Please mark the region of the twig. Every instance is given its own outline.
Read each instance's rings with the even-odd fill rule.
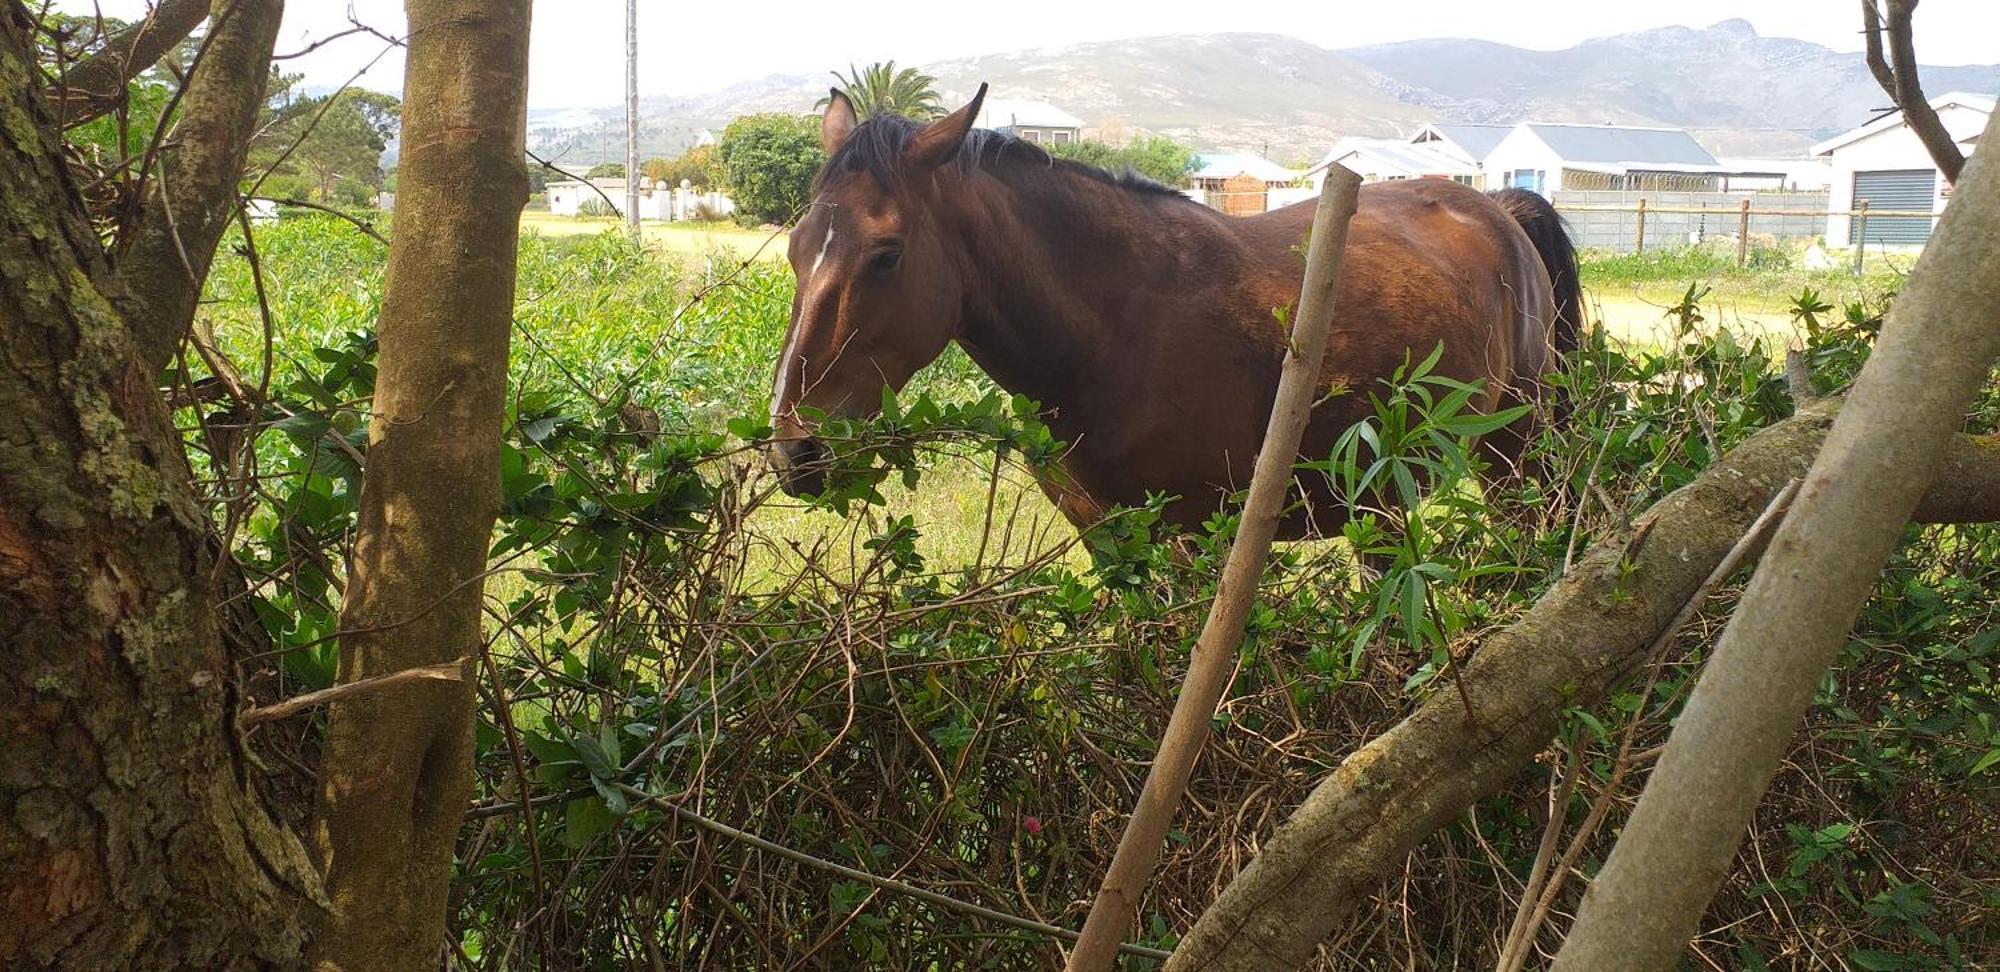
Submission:
[[[350,223],[363,233],[385,246],[389,246],[389,241],[376,230],[358,217],[333,207],[294,198],[279,198],[259,196],[253,198],[281,205],[310,209],[338,217]]]
[[[244,711],[239,716],[239,725],[247,726],[284,718],[313,707],[416,682],[429,680],[460,681],[463,677],[463,660],[403,670],[385,675],[340,685],[294,697],[285,701]]]

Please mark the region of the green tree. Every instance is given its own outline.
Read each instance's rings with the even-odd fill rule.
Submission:
[[[595,165],[586,171],[585,175],[586,179],[611,178],[623,179],[626,174],[624,162],[603,162]]]
[[[685,180],[693,188],[706,190],[719,185],[722,180],[721,164],[715,145],[700,145],[692,148],[677,158],[648,160],[642,167],[642,175],[676,188]]]
[[[946,114],[940,96],[935,89],[936,79],[913,68],[896,69],[895,61],[877,62],[859,70],[850,64],[848,75],[831,72],[838,83],[837,87],[847,96],[862,119],[880,115],[899,116],[925,122]],[[815,108],[824,108],[831,97],[816,102]]]
[[[818,117],[781,114],[759,114],[736,118],[725,130],[718,146],[724,184],[742,213],[767,222],[787,222],[808,203],[813,176],[826,157],[820,143]]]
[[[402,104],[395,96],[351,87],[328,95],[291,97],[287,91],[274,100],[251,147],[250,168],[252,179],[265,178],[262,194],[276,196],[303,194],[318,202],[368,206],[383,183],[382,154],[397,132]],[[289,90],[297,77],[274,78],[273,83]],[[263,177],[266,170],[277,178]]]
[[[1122,147],[1114,147],[1099,141],[1087,140],[1045,146],[1052,155],[1117,172],[1129,170],[1164,185],[1184,187],[1197,164],[1195,155],[1190,148],[1163,136],[1149,136],[1135,139]]]
[[[1150,136],[1133,140],[1124,150],[1129,163],[1135,171],[1165,185],[1178,187],[1185,186],[1197,166],[1197,158],[1190,148],[1164,136]]]

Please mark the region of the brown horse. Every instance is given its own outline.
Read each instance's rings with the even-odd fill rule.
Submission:
[[[1080,527],[1096,522],[1113,504],[1138,505],[1150,491],[1175,496],[1165,518],[1193,529],[1233,491],[1247,486],[1273,400],[1287,337],[1275,311],[1296,303],[1304,274],[1300,247],[1315,209],[1309,202],[1250,217],[1228,217],[1159,184],[1053,158],[1031,143],[973,127],[985,86],[969,105],[927,126],[889,117],[859,122],[851,103],[836,90],[821,125],[828,161],[818,175],[812,207],[791,235],[789,257],[799,283],[774,388],[772,461],[793,494],[819,492],[826,451],[798,410],[861,418],[876,411],[884,385],[897,389],[955,340],[1002,387],[1040,402],[1053,433],[1070,444],[1062,476],[1043,484],[1064,514]],[[1366,186],[1351,226],[1321,385],[1367,391],[1399,367],[1444,345],[1434,373],[1482,385],[1481,412],[1538,400],[1564,352],[1574,347],[1580,305],[1573,250],[1552,208],[1538,196],[1514,190],[1492,197],[1451,181],[1419,180]],[[1366,394],[1335,394],[1315,405],[1300,455],[1323,460],[1349,425],[1371,413]],[[1300,477],[1301,503],[1280,530],[1285,538],[1336,528],[1345,516],[1322,476]],[[1535,411],[1481,443],[1496,469],[1513,469],[1538,419]]]

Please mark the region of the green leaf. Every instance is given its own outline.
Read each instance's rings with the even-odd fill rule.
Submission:
[[[571,735],[568,740],[581,762],[594,779],[615,779],[619,774],[619,768],[596,739],[583,735]]]

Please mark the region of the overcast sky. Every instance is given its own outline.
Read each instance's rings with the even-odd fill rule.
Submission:
[[[1672,3],[1639,3],[1622,0],[1549,0],[1523,5],[1481,0],[1421,0],[1235,5],[1165,0],[1136,4],[1063,0],[1011,0],[1003,3],[761,0],[737,5],[640,0],[641,93],[675,96],[707,91],[774,73],[812,74],[888,58],[907,64],[1026,48],[1171,33],[1206,33],[1223,29],[1287,34],[1330,48],[1441,36],[1473,37],[1530,48],[1559,49],[1591,37],[1674,24],[1701,26],[1732,17],[1746,18],[1764,35],[1799,37],[1841,50],[1860,50],[1858,14],[1852,0],[1676,0]],[[616,104],[623,92],[623,0],[544,0],[535,11],[529,103],[538,109]],[[1937,64],[2000,63],[2000,0],[1928,0],[1917,13],[1917,46],[1923,62]],[[400,36],[404,24],[401,0],[290,0],[279,44],[280,53],[299,50],[348,26],[349,14],[371,26]],[[354,35],[284,64],[314,86],[339,86],[382,51],[382,41]],[[132,18],[147,9],[147,0],[58,0],[61,9]],[[364,76],[364,86],[394,91],[401,85],[401,52],[391,51]]]

